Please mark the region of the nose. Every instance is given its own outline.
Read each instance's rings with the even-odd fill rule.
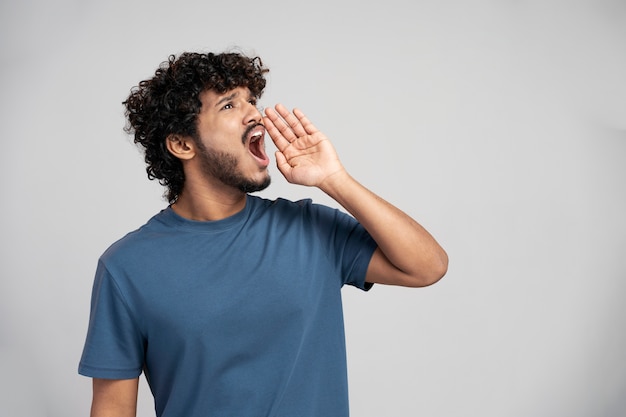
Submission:
[[[263,118],[261,113],[258,108],[254,104],[250,103],[248,103],[246,114],[244,120],[245,124],[253,124],[251,123],[257,124],[261,123],[261,122]]]

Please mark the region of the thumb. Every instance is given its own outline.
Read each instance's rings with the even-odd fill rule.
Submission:
[[[278,151],[275,152],[276,164],[279,170],[288,181],[290,181],[291,172],[292,168],[288,162],[287,162],[286,158],[282,152]]]

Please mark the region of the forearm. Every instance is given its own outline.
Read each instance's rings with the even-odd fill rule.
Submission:
[[[378,245],[380,250],[386,259],[399,273],[399,282],[389,282],[401,285],[420,286],[430,285],[438,280],[446,273],[448,262],[447,254],[426,229],[413,219],[402,211],[370,191],[349,175],[346,171],[342,170],[324,180],[318,187],[344,207],[349,213],[353,215],[370,234]]]
[[[274,109],[266,109],[266,125],[269,133],[278,149],[276,155],[278,168],[289,182],[302,185],[317,186],[340,204],[359,221],[375,240],[379,249],[374,254],[368,267],[366,279],[371,282],[410,286],[423,286],[433,284],[445,274],[448,262],[446,253],[426,230],[414,220],[400,210],[374,194],[356,181],[346,172],[338,158],[334,148],[323,133],[312,124],[301,111],[294,109],[293,114],[280,104]]]

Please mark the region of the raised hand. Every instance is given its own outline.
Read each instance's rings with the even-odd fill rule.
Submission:
[[[278,149],[276,153],[276,160],[278,168],[288,182],[301,185],[321,187],[323,183],[333,175],[345,171],[332,144],[324,134],[317,129],[299,109],[295,109],[290,113],[282,104],[277,104],[274,109],[266,108],[264,121],[267,131]]]
[[[346,209],[370,234],[378,245],[368,267],[366,278],[366,282],[408,286],[423,286],[432,284],[442,277],[447,270],[448,259],[446,253],[423,227],[408,215],[367,189],[348,174],[340,162],[334,148],[326,136],[315,127],[299,109],[294,109],[292,113],[280,104],[266,110],[264,119],[267,131],[277,147],[276,157],[278,168],[289,182],[302,185],[317,186]]]

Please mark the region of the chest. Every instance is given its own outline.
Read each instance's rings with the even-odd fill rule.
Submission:
[[[141,327],[146,337],[176,339],[205,344],[217,338],[223,343],[231,339],[239,345],[244,337],[253,345],[257,337],[305,328],[330,306],[340,303],[340,279],[335,270],[327,261],[320,246],[296,239],[282,239],[276,236],[258,236],[236,235],[227,239],[213,236],[192,236],[187,240],[177,239],[176,244],[163,242],[163,250],[156,257],[159,262],[146,263],[137,271],[136,286],[132,292]]]

